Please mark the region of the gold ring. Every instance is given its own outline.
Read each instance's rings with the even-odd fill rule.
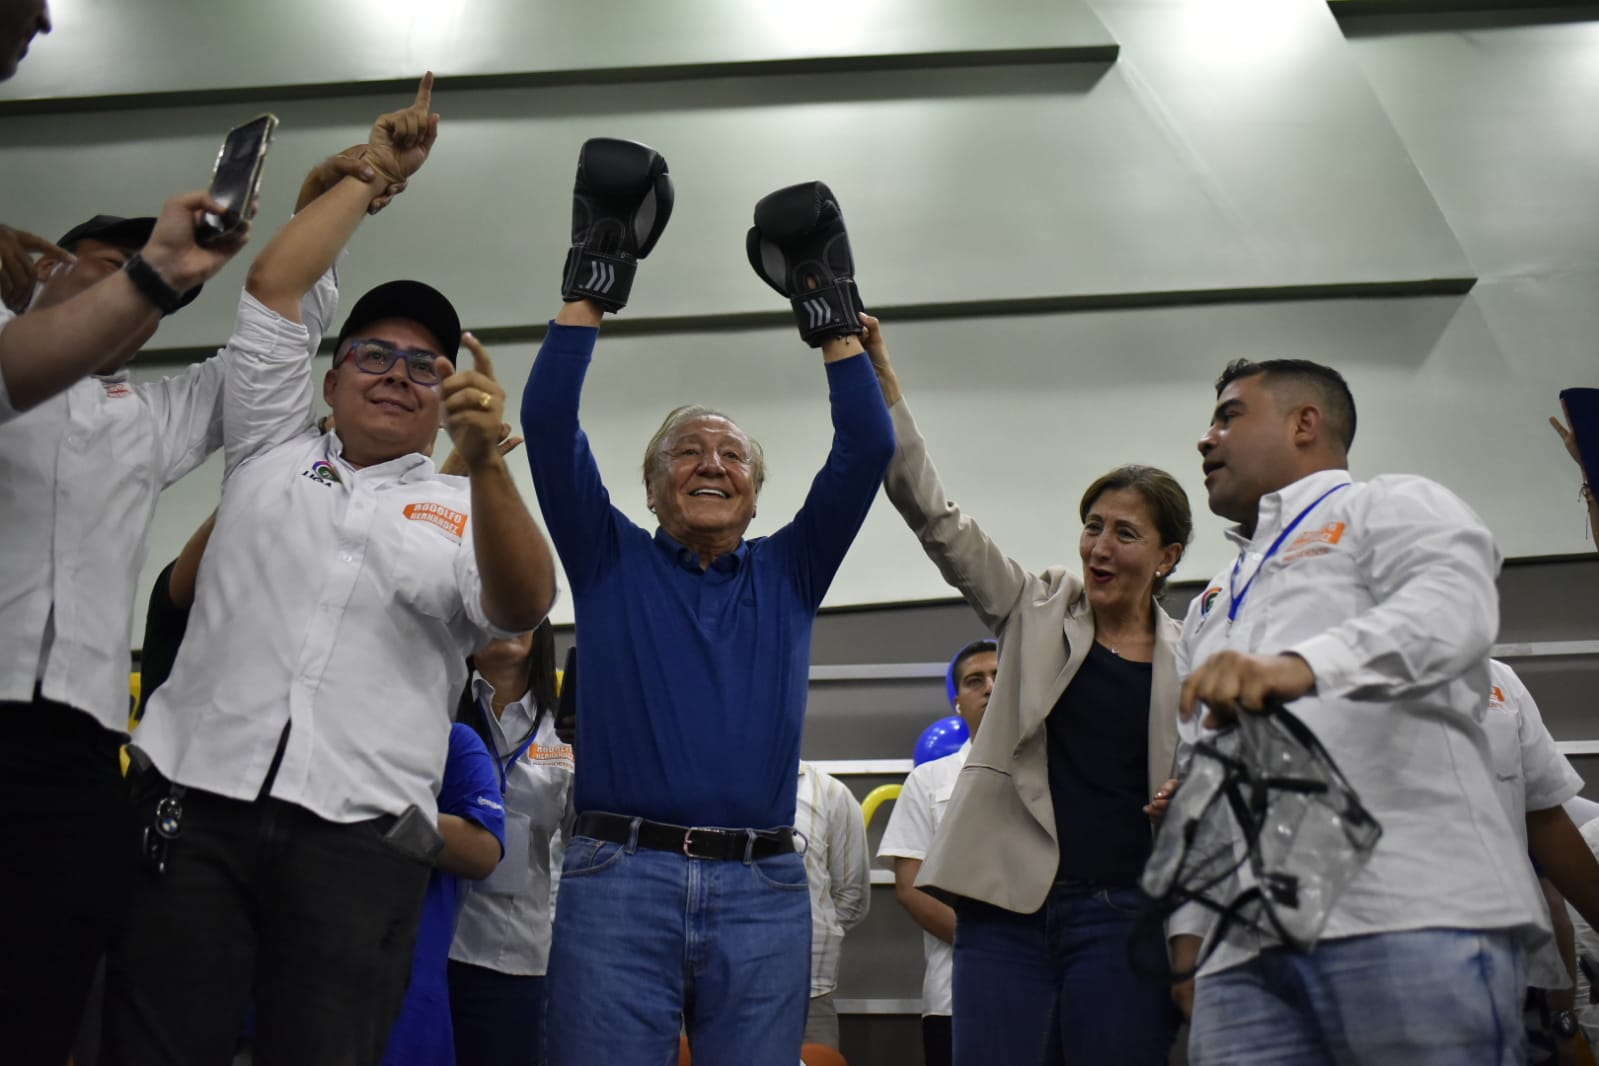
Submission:
[[[484,392],[480,394],[480,400],[479,405],[481,409],[488,410],[491,405],[491,397],[488,393]]]

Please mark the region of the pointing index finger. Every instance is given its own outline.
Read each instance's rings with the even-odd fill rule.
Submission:
[[[419,84],[413,107],[427,113],[431,108],[431,98],[434,82],[434,72],[428,71],[423,76]]]
[[[468,332],[462,334],[462,342],[471,352],[473,359],[473,369],[491,380],[495,380],[492,361],[483,346],[472,333]]]
[[[14,230],[15,234],[19,244],[27,251],[51,256],[70,261],[73,257],[70,253],[44,238],[21,230]]]

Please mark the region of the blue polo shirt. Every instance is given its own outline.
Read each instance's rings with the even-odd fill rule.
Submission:
[[[577,811],[612,811],[682,825],[762,828],[792,824],[814,614],[867,513],[895,448],[892,425],[868,357],[861,355],[826,365],[834,435],[831,450],[796,517],[771,536],[749,539],[702,571],[697,557],[662,531],[646,532],[612,506],[578,417],[580,393],[599,331],[551,324],[524,391],[522,416],[533,479],[545,523],[571,585],[581,653],[574,788]]]
[[[392,1033],[382,1066],[453,1066],[455,1061],[447,978],[448,957],[462,898],[462,879],[437,867],[430,876],[414,952],[412,974],[403,1006]],[[505,845],[505,821],[498,767],[477,732],[460,722],[452,724],[447,760],[438,801],[438,811],[471,820],[491,832],[501,845],[502,857]]]

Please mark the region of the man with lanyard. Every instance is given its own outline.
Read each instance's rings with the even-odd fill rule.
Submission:
[[[613,506],[578,418],[579,398],[604,313],[624,306],[637,265],[665,226],[672,195],[665,161],[646,145],[591,139],[580,156],[562,308],[546,336],[524,392],[523,418],[535,488],[573,592],[578,632],[585,634],[575,749],[578,820],[564,861],[549,972],[548,1046],[551,1066],[668,1061],[684,1027],[697,1066],[793,1062],[798,1058],[806,1014],[810,944],[807,877],[791,831],[814,614],[865,516],[893,451],[892,427],[868,358],[864,357],[847,238],[836,202],[820,182],[775,193],[758,204],[750,251],[768,280],[792,295],[803,338],[823,351],[834,429],[833,449],[794,520],[769,537],[745,539],[765,471],[759,446],[729,418],[703,407],[672,411],[644,452],[645,499],[660,521],[652,535]]]
[[[449,301],[420,281],[387,282],[355,302],[321,386],[338,428],[322,435],[313,418],[311,356],[337,297],[334,261],[375,201],[422,167],[438,133],[427,76],[412,107],[380,117],[371,132],[361,177],[346,177],[296,215],[253,264],[228,345],[223,427],[226,467],[215,529],[201,562],[191,622],[170,678],[153,699],[137,741],[160,776],[142,808],[148,869],[129,930],[107,967],[107,1062],[226,1062],[248,1001],[256,1007],[255,1059],[261,1066],[376,1063],[402,1002],[429,868],[439,843],[435,799],[445,762],[451,700],[465,680],[465,655],[488,639],[533,628],[554,598],[553,561],[498,452],[503,398],[480,344],[462,334]],[[425,453],[441,417],[469,471],[469,479],[439,477]],[[475,370],[451,371],[461,341],[472,349]]]
[[[573,751],[555,732],[555,680],[553,634],[547,621],[530,633],[488,643],[473,655],[474,671],[458,711],[458,721],[475,729],[495,759],[505,809],[506,855],[492,875],[467,890],[449,954],[450,997],[458,1066],[492,1066],[513,1061],[541,1061],[546,997],[545,983],[553,920],[552,842],[570,831],[572,815]]]
[[[0,1024],[12,1062],[57,1064],[66,1058],[98,959],[120,928],[134,868],[127,830],[127,793],[117,755],[127,730],[130,618],[158,495],[219,447],[223,364],[215,358],[159,381],[135,385],[124,368],[166,315],[192,300],[202,283],[228,262],[244,238],[202,249],[195,242],[196,222],[210,199],[197,193],[170,199],[159,219],[99,215],[73,228],[41,257],[28,311],[17,317],[0,308],[0,497],[5,500],[0,655],[0,825],[20,873],[0,879],[0,909],[17,917],[0,927]]]
[[[1195,985],[1190,1054],[1193,1062],[1515,1063],[1525,1054],[1520,1009],[1528,947],[1549,936],[1548,918],[1521,846],[1497,797],[1482,726],[1488,699],[1488,651],[1498,628],[1497,548],[1478,516],[1442,486],[1419,477],[1394,475],[1354,483],[1346,470],[1355,428],[1355,404],[1340,374],[1302,360],[1236,361],[1220,377],[1211,426],[1198,443],[1211,511],[1239,524],[1227,533],[1240,554],[1190,606],[1176,660],[1186,681],[1181,698],[1182,735],[1188,743],[1232,717],[1281,699],[1315,733],[1384,830],[1369,862],[1334,905],[1320,941],[1309,955],[1266,945],[1241,925],[1230,928],[1202,969]],[[1180,914],[1173,946],[1179,967],[1190,966],[1199,946]]]

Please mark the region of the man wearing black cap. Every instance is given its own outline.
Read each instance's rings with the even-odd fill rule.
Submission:
[[[156,497],[219,446],[223,365],[216,358],[158,382],[134,385],[122,367],[154,331],[162,312],[187,302],[241,243],[203,250],[194,245],[194,215],[209,201],[203,193],[173,198],[160,219],[99,216],[70,230],[40,264],[41,283],[27,312],[16,319],[0,310],[0,606],[0,832],[15,873],[0,879],[0,963],[0,1025],[8,1062],[58,1064],[65,1061],[97,960],[119,927],[133,866],[127,831],[128,805],[117,756],[127,726],[130,624],[136,578],[143,564]]]
[[[247,1003],[255,1002],[255,1061],[263,1066],[378,1063],[403,998],[436,835],[435,798],[446,760],[450,707],[466,680],[465,655],[491,638],[532,629],[547,613],[555,591],[553,561],[498,452],[504,395],[483,352],[442,294],[417,281],[389,282],[355,302],[321,386],[337,428],[319,434],[312,414],[312,338],[332,317],[338,255],[385,184],[402,182],[423,165],[436,135],[428,77],[412,107],[379,118],[364,159],[374,178],[346,178],[296,216],[255,260],[224,357],[229,365],[223,424],[226,470],[216,525],[199,570],[193,614],[170,678],[155,694],[135,740],[154,765],[149,784],[135,785],[141,821],[150,825],[149,862],[128,934],[109,960],[104,1063],[215,1063],[229,1060]],[[436,436],[441,416],[470,472],[467,479],[439,476],[424,451]],[[475,369],[456,372],[451,363],[464,341]]]

